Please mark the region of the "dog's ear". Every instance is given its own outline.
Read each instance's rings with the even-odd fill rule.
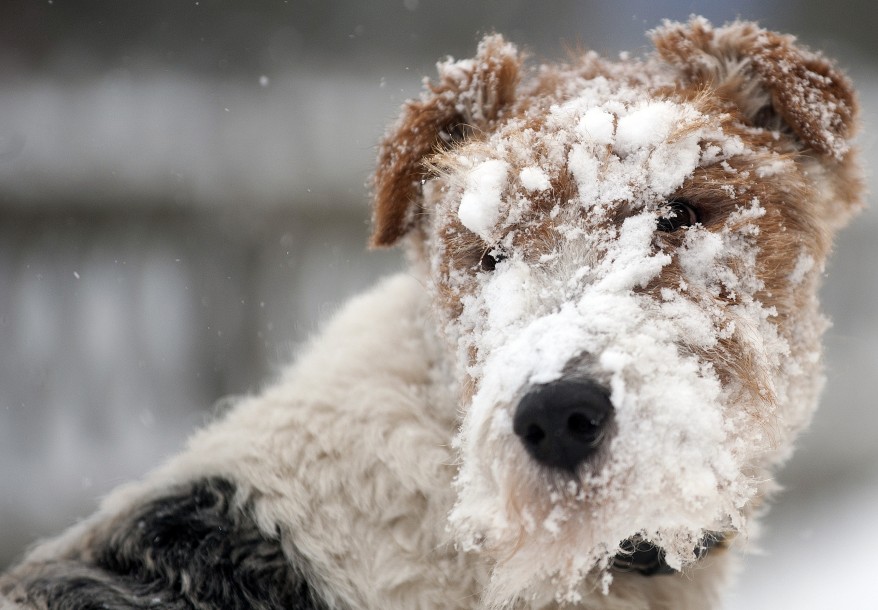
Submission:
[[[733,101],[752,125],[783,133],[796,139],[803,146],[823,156],[841,160],[849,149],[848,141],[854,132],[857,108],[854,92],[849,80],[827,59],[796,44],[794,37],[764,30],[751,22],[735,22],[720,28],[714,28],[704,18],[694,17],[686,24],[666,22],[650,34],[661,58],[678,68],[689,83],[712,86],[719,95]]]
[[[476,134],[488,132],[504,108],[512,102],[518,81],[522,58],[514,46],[497,34],[487,36],[481,41],[475,58],[461,61],[448,60],[438,64],[438,82],[425,81],[425,89],[420,98],[406,102],[400,118],[381,140],[374,182],[374,201],[372,246],[391,246],[412,227],[417,216],[421,181],[429,174],[424,162],[430,155]]]

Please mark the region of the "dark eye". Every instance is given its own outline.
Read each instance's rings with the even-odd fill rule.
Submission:
[[[480,265],[481,270],[486,271],[494,271],[498,262],[504,261],[506,257],[495,250],[485,252],[481,258]]]
[[[462,142],[467,139],[472,129],[465,123],[461,117],[456,117],[438,132],[443,148],[447,148]]]
[[[688,227],[697,224],[700,220],[697,210],[687,200],[673,200],[666,205],[664,213],[658,218],[657,229],[664,232],[673,232],[681,228]]]

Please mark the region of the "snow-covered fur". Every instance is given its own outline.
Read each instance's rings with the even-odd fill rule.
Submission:
[[[497,34],[484,38],[474,59],[439,63],[439,78],[405,108],[382,142],[375,182],[374,246],[406,242],[412,272],[385,280],[346,307],[274,386],[240,404],[193,437],[185,451],[145,479],[112,493],[95,516],[36,548],[0,582],[2,608],[382,608],[707,608],[715,606],[735,556],[753,535],[753,520],[772,488],[772,474],[812,415],[822,383],[820,338],[827,324],[818,309],[817,289],[833,234],[860,205],[860,171],[850,146],[857,114],[852,89],[831,63],[783,36],[740,21],[718,29],[698,17],[685,24],[667,23],[651,33],[658,52],[646,59],[609,62],[589,53],[569,63],[526,69],[519,51]]]

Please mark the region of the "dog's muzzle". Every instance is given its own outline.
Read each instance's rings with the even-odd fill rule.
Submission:
[[[539,463],[550,468],[572,472],[596,453],[600,446],[612,419],[613,407],[607,392],[594,382],[587,380],[563,380],[536,387],[523,397],[516,410],[513,420],[513,429],[532,458]]]

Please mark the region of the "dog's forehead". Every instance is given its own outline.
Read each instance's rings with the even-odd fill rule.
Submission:
[[[568,212],[598,218],[623,205],[628,212],[663,206],[697,169],[752,152],[745,139],[724,129],[729,115],[709,110],[704,101],[650,85],[614,81],[601,76],[580,83],[561,98],[531,104],[500,122],[493,132],[453,150],[444,162],[451,182],[448,201],[462,226],[489,243],[496,242],[508,226],[520,226],[523,219],[536,213],[542,217]]]

